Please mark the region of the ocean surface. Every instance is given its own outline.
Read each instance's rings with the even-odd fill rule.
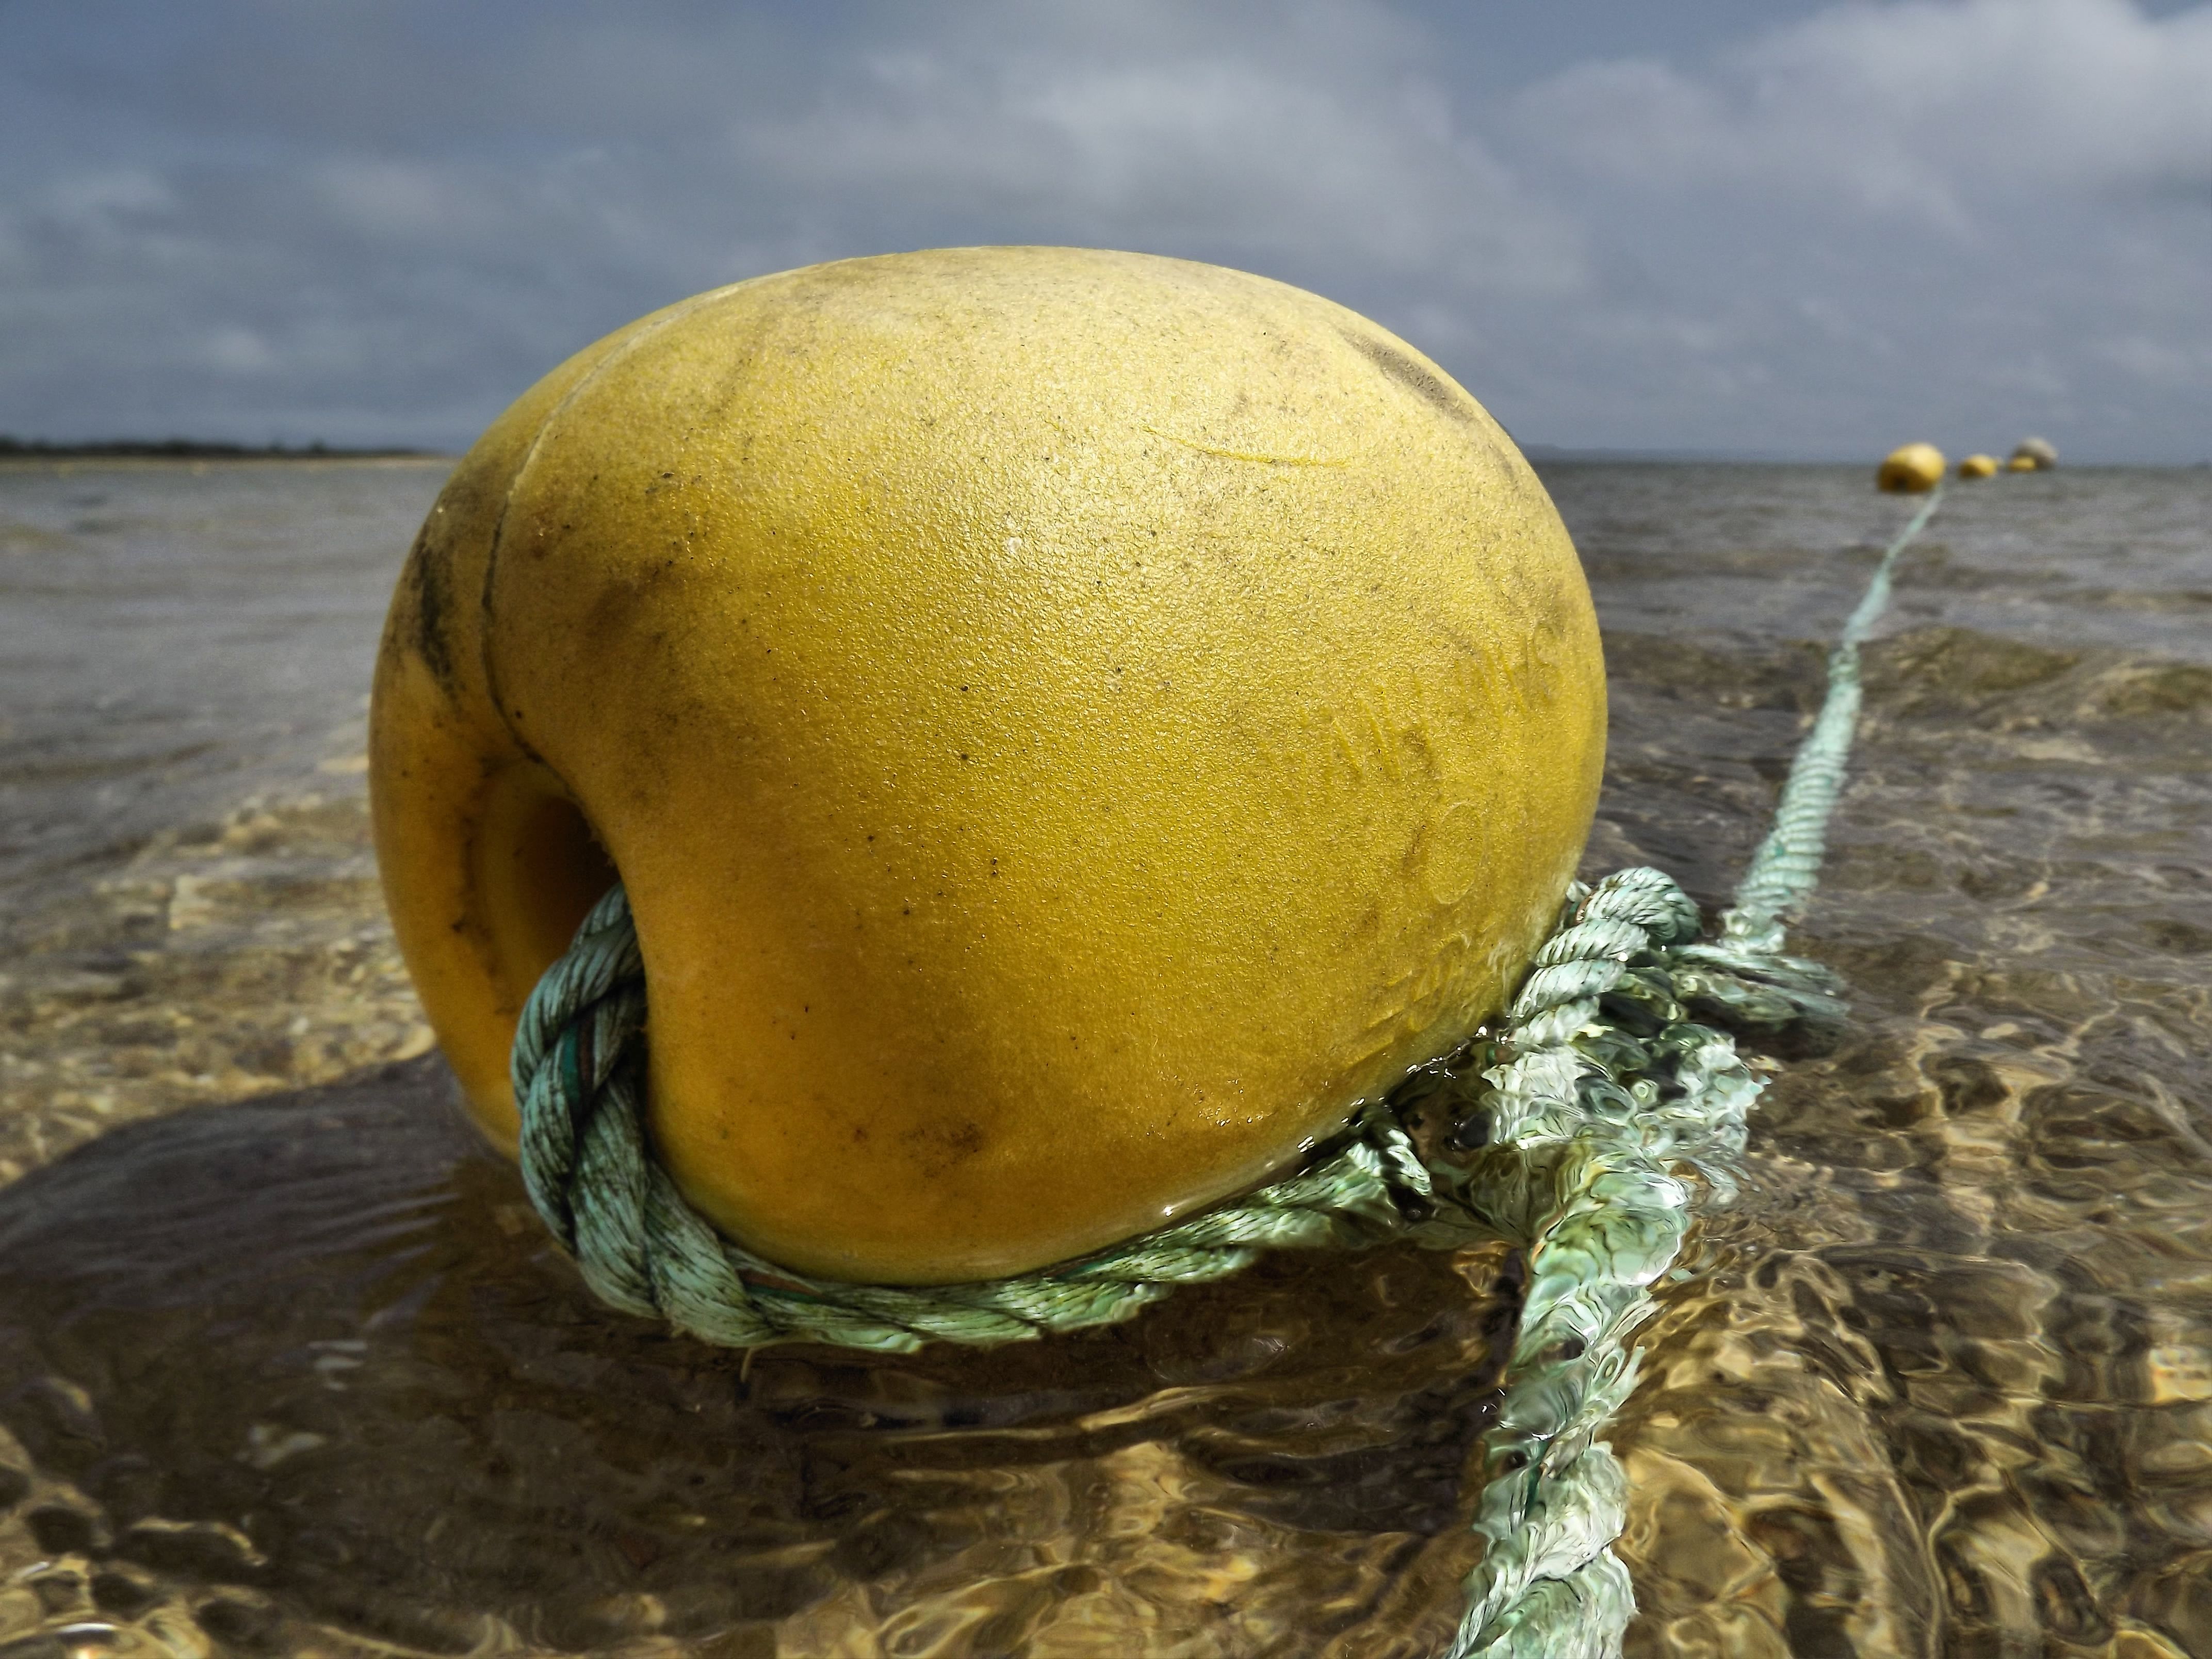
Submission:
[[[1514,1320],[1512,1276],[1498,1251],[1279,1259],[1110,1330],[998,1352],[875,1358],[803,1347],[724,1355],[598,1309],[544,1240],[511,1171],[464,1133],[380,910],[363,805],[362,714],[374,641],[398,562],[442,478],[436,464],[0,465],[0,1658],[576,1650],[625,1655],[1425,1655],[1456,1622],[1476,1451]],[[1794,939],[1850,981],[1854,1021],[1832,1053],[1784,1054],[1753,1127],[1745,1193],[1704,1223],[1693,1260],[1644,1334],[1644,1378],[1610,1436],[1631,1474],[1632,1655],[2212,1656],[2212,472],[2071,469],[1952,487],[1869,653],[1867,713],[1820,894]],[[1613,686],[1609,772],[1586,872],[1652,862],[1717,905],[1748,857],[1821,686],[1825,644],[1911,505],[1873,492],[1869,468],[1556,464],[1544,469],[1596,592]]]

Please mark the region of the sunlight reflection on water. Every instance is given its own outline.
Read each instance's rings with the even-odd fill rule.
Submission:
[[[392,573],[441,474],[434,466],[1,470],[0,923],[7,937],[1,1190],[0,1656],[48,1659],[77,1650],[455,1651],[514,1646],[747,1653],[1417,1653],[1434,1648],[1468,1560],[1467,1460],[1487,1413],[1511,1301],[1497,1255],[1283,1261],[1113,1331],[1002,1353],[873,1361],[793,1348],[743,1364],[592,1309],[542,1242],[511,1174],[458,1132],[377,903],[357,771],[362,689]],[[1869,658],[1868,719],[1820,898],[1796,938],[1852,981],[1856,1024],[1837,1053],[1790,1060],[1753,1126],[1750,1182],[1647,1333],[1646,1377],[1612,1437],[1632,1474],[1633,1653],[2153,1655],[2212,1652],[2212,1176],[2203,1061],[2212,1030],[2212,473],[2067,471],[1952,489]],[[1590,870],[1656,862],[1710,902],[1741,869],[1820,686],[1821,647],[1905,508],[1851,468],[1556,465],[1546,473],[1591,570],[1614,680],[1612,756]]]

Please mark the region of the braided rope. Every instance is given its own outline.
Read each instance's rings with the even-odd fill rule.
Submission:
[[[602,1300],[724,1346],[809,1340],[875,1351],[909,1352],[933,1340],[988,1346],[1123,1320],[1181,1285],[1228,1277],[1269,1249],[1362,1246],[1393,1235],[1437,1208],[1437,1191],[1403,1126],[1371,1109],[1330,1155],[1260,1192],[1076,1262],[1014,1278],[950,1285],[876,1286],[814,1279],[766,1261],[720,1235],[687,1204],[650,1150],[644,1126],[644,974],[627,899],[617,885],[586,916],[568,955],[546,973],[524,1009],[512,1058],[525,1182],[533,1203]]]
[[[1504,1239],[1527,1251],[1528,1284],[1498,1423],[1486,1439],[1486,1482],[1473,1524],[1487,1545],[1448,1659],[1595,1659],[1615,1654],[1634,1603],[1627,1574],[1610,1547],[1625,1524],[1626,1477],[1598,1434],[1633,1387],[1639,1361],[1630,1339],[1655,1308],[1650,1288],[1675,1264],[1692,1219],[1694,1179],[1723,1201],[1733,1194],[1747,1115],[1763,1087],[1728,1032],[1835,1025],[1844,1012],[1831,975],[1782,953],[1784,921],[1813,891],[1860,703],[1857,648],[1885,605],[1896,559],[1936,511],[1939,489],[1886,551],[1829,659],[1829,692],[1717,938],[1700,939],[1698,908],[1663,872],[1639,867],[1574,889],[1504,1017],[1454,1059],[1422,1068],[1297,1174],[1178,1224],[1044,1272],[959,1285],[872,1286],[811,1279],[761,1258],[720,1235],[686,1203],[653,1152],[645,1126],[646,983],[634,922],[619,885],[601,899],[526,1002],[511,1057],[524,1179],[533,1204],[603,1300],[719,1345],[747,1347],[799,1340],[901,1352],[935,1340],[987,1346],[1125,1320],[1177,1287],[1232,1275],[1268,1249],[1364,1248],[1397,1237],[1440,1248]],[[1426,1161],[1408,1130],[1407,1109],[1441,1095],[1453,1121]]]
[[[1781,951],[1784,922],[1812,894],[1825,854],[1826,830],[1841,789],[1863,697],[1859,665],[1859,647],[1888,603],[1894,566],[1900,554],[1924,529],[1943,498],[1940,483],[1885,550],[1857,606],[1846,621],[1827,659],[1827,691],[1814,726],[1795,756],[1771,829],[1735,890],[1734,905],[1723,917],[1723,937],[1727,945],[1744,945],[1755,953],[1773,954]]]

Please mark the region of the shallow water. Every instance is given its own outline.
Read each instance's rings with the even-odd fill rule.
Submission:
[[[362,687],[391,574],[440,477],[435,468],[295,466],[0,471],[0,920],[8,947],[0,1020],[0,1653],[700,1650],[721,1654],[1425,1653],[1455,1618],[1474,1453],[1511,1320],[1513,1262],[1498,1252],[1283,1260],[1115,1330],[987,1355],[716,1354],[596,1310],[543,1242],[511,1174],[460,1133],[376,906],[357,774]],[[2212,1043],[2212,472],[2064,471],[1952,489],[1871,655],[1867,722],[1820,901],[1796,937],[1852,981],[1856,1022],[1836,1053],[1788,1060],[1754,1126],[1748,1187],[1647,1332],[1647,1376],[1612,1437],[1632,1472],[1636,1654],[2212,1654],[2212,1165],[2203,1060]],[[1561,466],[1547,474],[1591,571],[1615,678],[1612,757],[1590,870],[1652,861],[1717,901],[1749,854],[1820,680],[1821,647],[1905,511],[1853,468]]]

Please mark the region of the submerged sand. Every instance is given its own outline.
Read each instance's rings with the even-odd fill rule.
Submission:
[[[0,1653],[568,1650],[770,1654],[1429,1652],[1455,1616],[1473,1466],[1513,1306],[1512,1265],[1498,1253],[1281,1261],[1112,1331],[990,1355],[717,1354],[598,1310],[544,1243],[510,1172],[461,1132],[378,906],[358,769],[361,690],[386,588],[439,471],[436,468],[9,470],[0,479],[0,587],[23,628],[0,664],[12,724],[0,738]],[[2048,1654],[2129,1659],[2212,1651],[2212,476],[2071,470],[1956,490],[1905,570],[1897,612],[1870,657],[1867,721],[1823,891],[1798,940],[1851,981],[1856,1021],[1835,1053],[1789,1057],[1753,1127],[1750,1180],[1647,1334],[1646,1376],[1612,1437],[1632,1472],[1636,1654]],[[1611,765],[1590,870],[1656,862],[1714,902],[1742,867],[1820,683],[1821,645],[1904,507],[1876,498],[1858,470],[1563,465],[1547,475],[1585,556],[1607,630],[1615,709]]]

